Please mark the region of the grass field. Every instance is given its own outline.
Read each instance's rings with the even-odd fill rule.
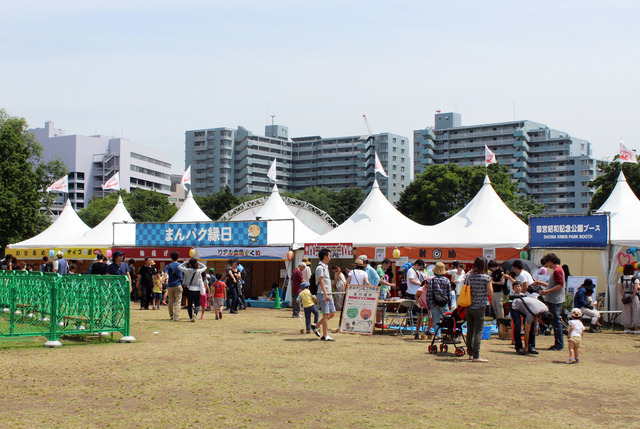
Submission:
[[[186,310],[181,312],[184,321],[170,322],[166,307],[158,311],[139,311],[132,306],[132,333],[138,342],[130,344],[93,340],[85,342],[63,337],[63,348],[43,349],[44,338],[0,340],[1,377],[0,416],[1,427],[56,427],[65,428],[132,427],[447,427],[637,427],[640,337],[610,330],[600,334],[585,334],[579,365],[565,365],[569,353],[547,351],[553,337],[538,338],[539,356],[516,356],[509,341],[494,339],[482,342],[482,354],[490,363],[473,363],[452,353],[432,355],[426,353],[427,342],[387,334],[370,336],[335,334],[335,343],[320,342],[313,334],[300,334],[298,321],[290,317],[290,310],[249,309],[216,321],[209,312],[195,323],[186,322]],[[261,329],[278,331],[274,333],[245,333]]]

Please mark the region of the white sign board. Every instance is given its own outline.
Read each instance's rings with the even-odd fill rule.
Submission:
[[[377,309],[380,288],[376,286],[358,285],[348,285],[347,288],[343,308],[342,319],[340,329],[341,333],[355,333],[371,335],[373,334],[375,320]]]

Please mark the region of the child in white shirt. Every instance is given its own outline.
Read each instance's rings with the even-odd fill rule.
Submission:
[[[581,320],[582,314],[581,310],[577,308],[571,309],[571,320],[569,320],[568,342],[570,358],[565,364],[570,364],[579,363],[578,350],[580,346],[583,333],[585,328]]]

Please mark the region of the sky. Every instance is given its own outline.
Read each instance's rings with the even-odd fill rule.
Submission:
[[[184,171],[184,132],[193,129],[243,126],[259,136],[275,114],[274,122],[289,127],[289,136],[348,136],[368,133],[361,115],[366,113],[372,133],[391,132],[412,138],[413,130],[433,126],[435,110],[459,112],[465,125],[528,119],[590,141],[596,158],[612,159],[621,140],[631,149],[639,149],[640,87],[637,81],[640,68],[640,3],[634,0],[528,1],[282,1],[169,1],[165,0],[55,1],[0,1],[0,106],[13,116],[25,117],[31,127],[42,127],[48,119],[68,134],[100,134],[126,138],[172,154],[175,174]]]

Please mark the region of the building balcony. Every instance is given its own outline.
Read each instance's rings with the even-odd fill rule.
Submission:
[[[530,142],[530,137],[527,132],[523,129],[519,128],[520,129],[515,130],[513,134],[516,139],[516,140],[527,141],[525,142]]]
[[[518,139],[514,142],[514,146],[517,150],[519,149],[528,152],[530,149],[529,145],[526,140],[522,139]]]

